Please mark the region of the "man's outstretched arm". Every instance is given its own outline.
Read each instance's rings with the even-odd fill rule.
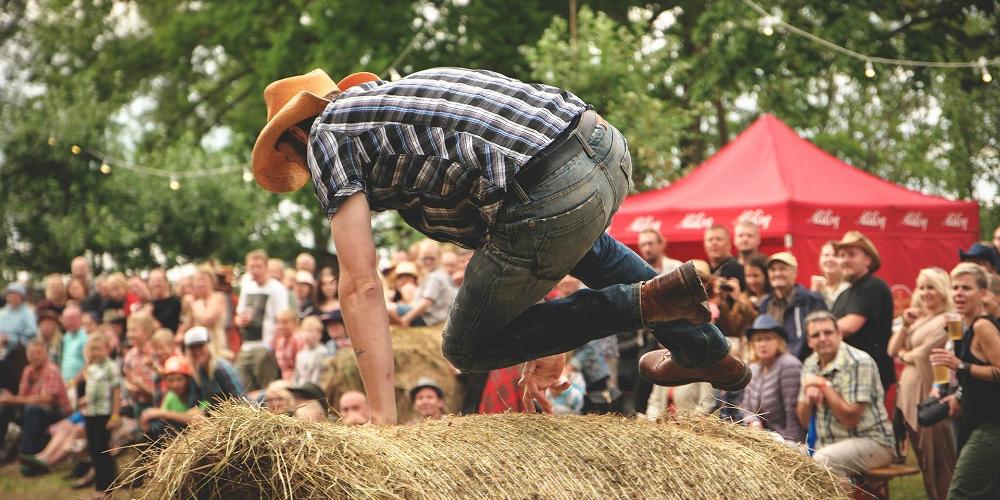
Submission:
[[[331,229],[337,250],[340,271],[339,294],[344,321],[356,355],[362,379],[371,407],[374,422],[378,424],[395,424],[397,420],[394,392],[394,360],[388,326],[388,317],[377,266],[368,201],[363,193],[356,193],[348,198],[339,208],[331,220]]]

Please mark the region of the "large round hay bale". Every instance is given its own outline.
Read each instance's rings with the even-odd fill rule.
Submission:
[[[844,498],[830,472],[809,458],[773,440],[767,434],[709,418],[682,418],[656,423],[606,416],[580,417],[514,414],[462,416],[408,426],[347,426],[311,423],[246,406],[229,404],[204,421],[191,426],[158,452],[150,450],[136,461],[146,479],[142,489],[130,493],[133,497],[151,499],[182,498],[390,498],[394,499],[489,498],[563,498],[800,499]]]
[[[446,410],[451,413],[459,412],[462,402],[462,392],[452,367],[443,356],[441,348],[441,327],[416,327],[414,328],[392,328],[391,333],[395,364],[395,388],[398,414],[400,421],[405,422],[414,417],[408,391],[423,377],[431,377],[445,390]],[[354,353],[349,350],[341,350],[327,361],[327,368],[321,385],[332,403],[336,403],[342,393],[351,390],[364,390]]]

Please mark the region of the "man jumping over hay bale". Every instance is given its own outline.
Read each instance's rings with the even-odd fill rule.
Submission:
[[[732,356],[721,332],[710,324],[704,287],[690,263],[659,276],[637,255],[604,232],[630,185],[631,163],[624,137],[573,93],[542,84],[527,84],[490,71],[438,68],[419,72],[394,82],[384,82],[371,73],[355,73],[336,83],[321,69],[274,82],[263,91],[269,117],[253,148],[252,165],[257,183],[271,192],[291,192],[312,180],[318,200],[330,222],[340,264],[340,302],[376,423],[396,423],[392,352],[371,227],[371,211],[396,210],[408,224],[429,237],[476,250],[443,331],[443,354],[462,371],[482,371],[524,363],[525,407],[551,409],[544,392],[565,390],[569,383],[559,380],[567,351],[619,331],[647,326],[668,350],[651,351],[640,360],[640,373],[654,383],[674,386],[703,380],[722,390],[741,390],[751,378],[746,365]],[[567,273],[589,286],[564,299],[537,303]]]

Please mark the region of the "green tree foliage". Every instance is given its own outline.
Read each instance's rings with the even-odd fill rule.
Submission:
[[[654,187],[684,175],[763,112],[772,112],[827,150],[854,165],[915,188],[958,197],[982,196],[976,186],[998,183],[999,82],[984,85],[977,70],[879,69],[874,79],[863,77],[863,64],[780,30],[769,38],[760,33],[756,14],[741,0],[663,2],[495,0],[263,1],[136,1],[0,0],[0,273],[19,268],[41,272],[67,269],[70,257],[87,250],[112,257],[119,267],[148,267],[162,255],[169,263],[214,257],[232,262],[253,245],[288,258],[299,250],[298,236],[308,232],[320,247],[329,233],[310,188],[279,197],[242,181],[239,173],[182,180],[180,191],[166,189],[167,179],[116,169],[108,177],[96,171],[100,157],[68,154],[74,142],[134,164],[178,173],[246,162],[266,112],[260,94],[267,82],[320,67],[335,77],[363,69],[389,76],[441,65],[487,68],[517,77],[566,87],[595,105],[629,137],[640,188]],[[912,59],[963,61],[1000,55],[996,2],[985,0],[895,0],[884,2],[789,0],[759,0],[765,8],[789,22],[862,53]],[[390,217],[379,227],[379,242],[404,244],[414,238]],[[984,203],[984,230],[1000,220],[1000,209]],[[567,19],[570,4],[581,4],[574,26]]]
[[[0,146],[0,209],[3,231],[0,235],[0,270],[26,269],[41,272],[67,269],[71,257],[87,250],[111,256],[119,267],[149,266],[161,252],[168,263],[213,257],[236,261],[249,246],[262,246],[279,256],[292,257],[299,249],[295,236],[307,230],[322,249],[329,233],[309,187],[291,195],[273,196],[241,181],[239,175],[183,179],[180,191],[168,191],[166,178],[139,175],[119,169],[104,177],[95,170],[99,158],[69,155],[68,147],[75,142],[150,168],[181,172],[246,162],[266,113],[260,93],[269,82],[320,67],[335,78],[356,71],[407,73],[435,65],[486,67],[517,76],[527,76],[518,47],[535,41],[558,10],[532,1],[478,2],[379,1],[362,5],[351,1],[313,2],[94,1],[40,0],[27,7],[24,2],[3,1],[0,31],[4,64],[0,90],[0,113],[6,126]],[[411,241],[413,235],[390,222],[379,239],[386,243]],[[222,133],[232,139],[219,151],[202,138]],[[301,207],[295,215],[277,209],[282,199]],[[518,23],[506,22],[511,11],[524,13]],[[60,138],[56,147],[46,145],[49,136]]]
[[[983,83],[979,70],[951,70],[878,66],[875,78],[864,77],[864,63],[778,29],[771,37],[760,34],[759,15],[740,0],[708,2],[684,1],[633,8],[626,20],[583,8],[579,13],[577,41],[568,40],[565,19],[556,18],[537,44],[524,49],[535,78],[568,87],[591,102],[621,128],[631,142],[639,189],[654,187],[678,178],[705,159],[765,111],[774,114],[830,152],[855,166],[910,187],[948,196],[977,199],[983,208],[982,232],[990,232],[1000,218],[1000,207],[977,188],[1000,184],[998,152],[1000,86]],[[1000,18],[994,1],[927,2],[911,1],[826,3],[804,0],[760,0],[763,7],[789,23],[864,54],[891,58],[965,62],[1000,55]]]

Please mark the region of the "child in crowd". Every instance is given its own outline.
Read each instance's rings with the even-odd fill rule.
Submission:
[[[299,325],[298,312],[294,309],[288,309],[278,312],[275,322],[273,345],[274,353],[280,370],[281,380],[291,380],[294,374],[296,355],[300,347],[295,335]]]
[[[308,382],[319,384],[321,376],[325,367],[325,361],[327,357],[327,350],[320,342],[323,331],[323,326],[320,320],[314,316],[309,316],[302,321],[299,334],[302,345],[295,358],[293,384],[300,385]]]
[[[155,372],[150,366],[152,359],[151,346],[149,342],[157,326],[154,318],[145,312],[139,311],[131,314],[127,321],[126,335],[130,346],[124,357],[122,368],[124,386],[132,409],[132,415],[137,416],[152,405],[155,390],[154,383]]]
[[[140,417],[140,427],[151,441],[155,441],[159,437],[168,429],[182,430],[193,420],[202,415],[203,403],[199,402],[197,393],[193,381],[193,371],[186,357],[178,354],[167,359],[163,366],[162,377],[168,389],[159,407],[148,408],[143,411]]]
[[[88,363],[84,370],[85,386],[85,404],[81,410],[83,416],[88,449],[95,471],[95,492],[91,498],[103,498],[110,493],[110,487],[116,475],[116,466],[114,460],[108,452],[112,430],[120,424],[121,397],[120,392],[121,380],[118,367],[109,357],[109,344],[106,336],[98,332],[87,339],[86,350]]]
[[[153,379],[154,383],[153,406],[158,406],[161,402],[167,390],[166,383],[162,376],[165,362],[172,356],[180,354],[175,345],[174,333],[170,330],[165,328],[160,328],[153,335],[149,342],[151,355],[148,359],[148,365],[154,374]]]
[[[350,348],[351,344],[344,325],[342,315],[342,311],[338,310],[322,314],[319,318],[324,328],[322,341],[327,351],[327,356],[333,356],[341,347]]]

